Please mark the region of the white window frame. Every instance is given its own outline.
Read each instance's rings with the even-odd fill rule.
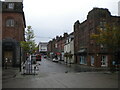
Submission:
[[[14,3],[9,3],[8,8],[10,9],[14,9]]]

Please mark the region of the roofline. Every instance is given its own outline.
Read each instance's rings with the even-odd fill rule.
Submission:
[[[1,1],[4,2],[23,2],[23,0],[3,0],[5,1]]]

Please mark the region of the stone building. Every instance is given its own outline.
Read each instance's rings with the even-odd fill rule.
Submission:
[[[19,66],[23,57],[23,52],[20,46],[20,41],[24,41],[25,40],[24,33],[26,25],[25,20],[25,18],[23,10],[23,2],[19,1],[21,2],[9,2],[3,1],[2,4],[2,65],[3,67],[5,63],[7,60],[7,65],[11,67],[14,67]]]
[[[97,33],[97,28],[100,27],[101,29],[105,29],[105,24],[110,23],[112,24],[110,25],[116,24],[120,21],[120,17],[114,16],[112,16],[110,12],[109,13],[108,9],[98,8],[94,8],[88,13],[87,18],[84,22],[80,23],[78,19],[74,24],[74,46],[75,58],[75,62],[79,64],[91,66],[100,67],[109,67],[111,64],[111,54],[105,49],[107,48],[105,48],[101,45],[99,45],[89,37],[92,35],[90,34]]]

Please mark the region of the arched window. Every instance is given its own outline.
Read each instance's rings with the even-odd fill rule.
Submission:
[[[7,19],[6,24],[7,27],[14,27],[15,22],[14,19]]]

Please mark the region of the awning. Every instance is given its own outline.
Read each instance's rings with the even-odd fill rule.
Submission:
[[[86,49],[82,49],[78,51],[78,53],[82,53],[87,52]]]
[[[86,51],[85,49],[81,49],[83,50],[79,50],[78,53],[82,53]]]
[[[58,52],[55,54],[60,55],[60,53]]]
[[[82,49],[78,51],[77,54],[77,55],[86,54],[87,54],[87,50],[86,49]]]

